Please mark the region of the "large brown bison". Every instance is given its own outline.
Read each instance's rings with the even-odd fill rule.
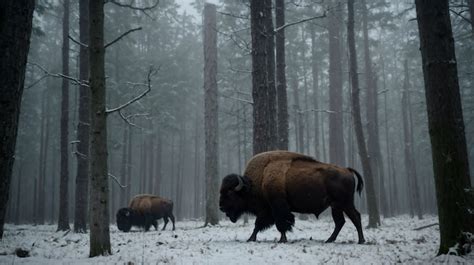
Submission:
[[[147,232],[152,224],[157,231],[158,228],[157,223],[157,219],[164,218],[164,225],[162,229],[163,231],[165,229],[168,223],[168,218],[171,219],[173,226],[173,230],[175,230],[175,220],[172,212],[173,208],[173,201],[153,195],[144,194],[135,196],[130,202],[128,207],[119,209],[116,215],[117,225],[118,229],[125,232],[130,231],[131,227],[134,226],[143,227]]]
[[[243,176],[231,174],[224,178],[221,185],[219,207],[229,217],[232,222],[236,222],[243,213],[249,213],[256,216],[255,226],[253,232],[248,241],[255,241],[258,232],[266,229],[275,224],[281,235],[280,242],[287,242],[286,232],[291,230],[295,220],[293,212],[308,214],[315,214],[317,218],[326,208],[331,207],[335,228],[333,233],[326,242],[334,242],[345,222],[343,212],[349,217],[356,227],[358,234],[358,243],[364,243],[360,214],[354,206],[354,191],[356,190],[360,193],[363,187],[363,181],[359,173],[350,168],[343,168],[335,165],[319,162],[311,157],[302,154],[284,151],[271,151],[255,155],[248,163]],[[355,184],[354,173],[358,180],[357,188]]]

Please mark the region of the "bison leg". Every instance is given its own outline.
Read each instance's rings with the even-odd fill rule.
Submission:
[[[168,217],[166,216],[163,217],[164,222],[164,226],[163,226],[162,230],[166,230],[165,229],[169,221]]]
[[[255,226],[252,234],[248,240],[247,239],[248,242],[252,241],[255,242],[256,240],[257,233],[268,228],[274,224],[274,221],[272,216],[271,215],[268,215],[264,216],[257,216],[257,217],[255,221]]]
[[[171,220],[173,227],[172,231],[173,230],[174,232],[175,228],[175,218],[173,214],[171,212],[169,216],[169,217]]]
[[[281,234],[281,239],[280,237],[279,243],[287,243],[286,232],[291,231],[293,226],[295,222],[295,217],[291,212],[289,206],[285,200],[281,199],[276,199],[271,202],[272,212],[273,218],[274,216],[276,226],[278,230]]]
[[[157,232],[158,228],[158,223],[156,219],[154,220],[153,220],[152,224]]]
[[[335,208],[331,208],[332,212],[332,216],[335,223],[335,228],[331,236],[327,239],[326,243],[334,242],[336,239],[345,222],[343,211],[339,209]]]
[[[343,210],[350,219],[355,226],[357,230],[358,234],[358,242],[359,244],[363,244],[365,241],[362,229],[360,213],[356,210],[354,206],[352,206]]]

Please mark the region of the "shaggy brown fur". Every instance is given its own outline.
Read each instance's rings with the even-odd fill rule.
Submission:
[[[117,214],[117,223],[120,230],[125,231],[129,230],[131,226],[141,226],[148,230],[152,224],[157,230],[157,224],[156,220],[163,218],[164,222],[163,230],[165,229],[168,222],[168,218],[171,219],[173,226],[173,231],[175,228],[175,220],[172,212],[173,210],[173,203],[171,200],[154,195],[143,194],[141,195],[137,195],[129,202],[129,207],[120,209]]]
[[[234,222],[245,212],[256,215],[255,229],[248,241],[255,241],[257,233],[275,224],[281,233],[280,242],[286,242],[286,231],[290,231],[295,222],[293,212],[309,214],[315,214],[317,218],[327,207],[332,207],[332,214],[336,227],[333,233],[327,242],[333,242],[336,238],[345,221],[343,211],[351,220],[358,230],[359,243],[365,242],[363,235],[359,212],[354,207],[355,174],[358,179],[357,190],[360,194],[363,186],[362,178],[355,170],[317,161],[313,158],[302,154],[284,151],[271,151],[255,155],[248,163],[243,176],[232,174],[227,176],[223,179],[221,187],[220,208]]]

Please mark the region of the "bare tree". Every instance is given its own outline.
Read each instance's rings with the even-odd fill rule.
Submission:
[[[445,254],[456,244],[464,232],[474,232],[474,218],[472,214],[473,194],[471,186],[462,108],[459,87],[455,49],[448,4],[448,0],[415,0],[420,40],[426,101],[427,105],[429,131],[431,142],[434,176],[435,180],[441,241],[438,254]]]
[[[0,102],[0,136],[2,140],[0,147],[0,240],[3,236],[6,210],[8,204],[12,171],[13,167],[20,108],[24,85],[25,73],[31,33],[33,12],[35,4],[35,0],[2,0],[0,4],[0,53],[3,57],[0,61],[0,91],[2,91],[2,96]]]
[[[272,0],[263,0],[265,3],[265,10],[264,14],[266,35],[266,56],[267,64],[266,64],[268,91],[267,99],[268,103],[268,110],[267,114],[268,122],[268,126],[267,130],[268,136],[268,143],[267,149],[272,150],[277,149],[277,143],[278,139],[277,130],[277,99],[275,81],[275,38],[273,22],[272,5]]]
[[[218,224],[219,219],[218,214],[218,191],[219,187],[218,166],[218,113],[217,90],[217,55],[216,6],[212,4],[205,4],[204,11],[204,79],[205,103],[205,165],[206,187],[206,210],[205,225],[213,225]]]
[[[348,14],[347,35],[349,50],[350,77],[352,86],[352,112],[359,154],[363,169],[367,186],[366,191],[367,202],[369,214],[369,222],[368,227],[371,228],[377,227],[380,223],[380,219],[378,210],[373,178],[372,171],[363,133],[361,117],[359,94],[359,84],[357,68],[357,57],[355,45],[354,28],[354,0],[348,0]]]
[[[89,135],[90,113],[89,111],[90,91],[88,86],[82,85],[79,88],[79,118],[77,126],[77,153],[76,151],[77,165],[75,195],[74,231],[78,233],[85,233],[87,229],[88,196],[89,190]],[[88,46],[89,40],[89,0],[79,0],[79,26],[80,42]],[[80,62],[79,67],[79,79],[83,82],[88,81],[89,75],[89,59],[88,48],[81,44],[80,49],[79,58]]]

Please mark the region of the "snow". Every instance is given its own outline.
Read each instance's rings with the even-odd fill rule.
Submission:
[[[246,226],[240,221],[236,224],[224,220],[217,226],[202,228],[203,221],[185,221],[176,223],[176,231],[169,230],[144,232],[138,229],[125,233],[118,231],[115,225],[111,225],[111,239],[113,255],[105,257],[88,258],[88,248],[89,238],[88,234],[76,234],[72,232],[56,232],[56,225],[6,225],[4,238],[0,245],[0,264],[125,264],[129,262],[136,264],[311,264],[389,264],[397,263],[440,264],[474,264],[474,253],[464,257],[450,256],[435,257],[438,248],[439,236],[438,226],[434,226],[414,232],[414,228],[437,222],[437,216],[427,216],[422,221],[405,216],[384,219],[382,227],[375,229],[363,229],[367,243],[362,245],[357,244],[357,235],[355,227],[347,220],[335,243],[323,243],[333,231],[334,223],[327,215],[318,220],[311,218],[307,220],[296,220],[293,232],[287,235],[289,243],[283,244],[276,243],[280,236],[275,226],[258,234],[257,242],[246,242],[253,229],[252,219]],[[30,257],[18,258],[14,253],[15,249],[20,247],[30,251]],[[363,216],[363,223],[367,224],[367,216]]]

